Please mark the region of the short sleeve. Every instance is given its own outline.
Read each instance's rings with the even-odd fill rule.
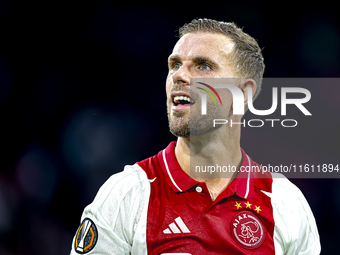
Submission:
[[[301,191],[292,183],[287,179],[283,177],[273,178],[273,188],[271,196],[272,202],[275,225],[274,230],[274,238],[276,254],[295,255],[299,254],[302,255],[315,255],[320,254],[321,250],[320,240],[315,219],[308,203]]]
[[[85,208],[81,218],[81,223],[73,239],[71,253],[71,255],[84,254],[98,254],[102,255],[115,254],[146,254],[146,221],[148,202],[150,191],[150,184],[144,171],[137,165],[132,166],[126,166],[123,172],[111,176],[99,190],[93,202]]]

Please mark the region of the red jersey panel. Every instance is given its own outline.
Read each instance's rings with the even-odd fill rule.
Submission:
[[[150,181],[151,189],[148,210],[146,236],[148,254],[154,255],[165,254],[190,254],[194,255],[205,254],[219,255],[224,254],[274,254],[274,225],[273,210],[271,200],[264,192],[271,192],[272,186],[272,179],[269,173],[259,178],[252,173],[242,171],[213,202],[205,183],[196,181],[186,174],[180,167],[176,159],[174,151],[177,142],[172,142],[167,148],[156,155],[137,163],[146,173]],[[242,149],[242,167],[258,166]]]

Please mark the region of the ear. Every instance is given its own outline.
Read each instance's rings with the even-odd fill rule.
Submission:
[[[244,105],[247,106],[248,104],[248,88],[251,87],[252,89],[252,97],[253,99],[257,88],[256,82],[252,79],[244,79],[241,85],[241,89],[244,95]]]

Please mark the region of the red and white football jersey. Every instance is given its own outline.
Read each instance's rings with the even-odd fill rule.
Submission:
[[[320,254],[320,242],[315,220],[308,204],[300,190],[282,175],[273,177],[270,173],[260,177],[252,173],[241,172],[213,202],[205,183],[196,181],[186,174],[180,167],[176,159],[174,151],[176,143],[172,142],[168,147],[154,156],[130,166],[125,166],[124,171],[114,175],[102,186],[93,202],[84,209],[80,226],[73,240],[71,254],[96,254],[171,255],[272,254],[303,255]],[[259,166],[242,150],[243,157],[242,166]]]

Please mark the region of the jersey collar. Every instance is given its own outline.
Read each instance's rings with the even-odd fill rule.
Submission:
[[[167,182],[172,188],[176,192],[183,192],[200,183],[193,179],[183,171],[179,165],[175,155],[175,148],[177,142],[173,141],[163,150],[158,153],[158,158],[165,175]]]
[[[193,179],[183,171],[179,165],[175,155],[175,150],[176,142],[171,142],[166,148],[158,153],[158,159],[163,170],[168,184],[175,192],[184,192],[190,189],[196,185],[201,183]],[[251,197],[254,191],[254,176],[249,172],[242,172],[240,171],[236,178],[228,185],[227,189],[222,192],[226,196],[234,195],[235,194],[240,197],[246,199]],[[251,159],[241,148],[242,156],[242,162],[241,166],[244,170],[247,166],[251,169],[252,165],[257,164],[251,160]]]

